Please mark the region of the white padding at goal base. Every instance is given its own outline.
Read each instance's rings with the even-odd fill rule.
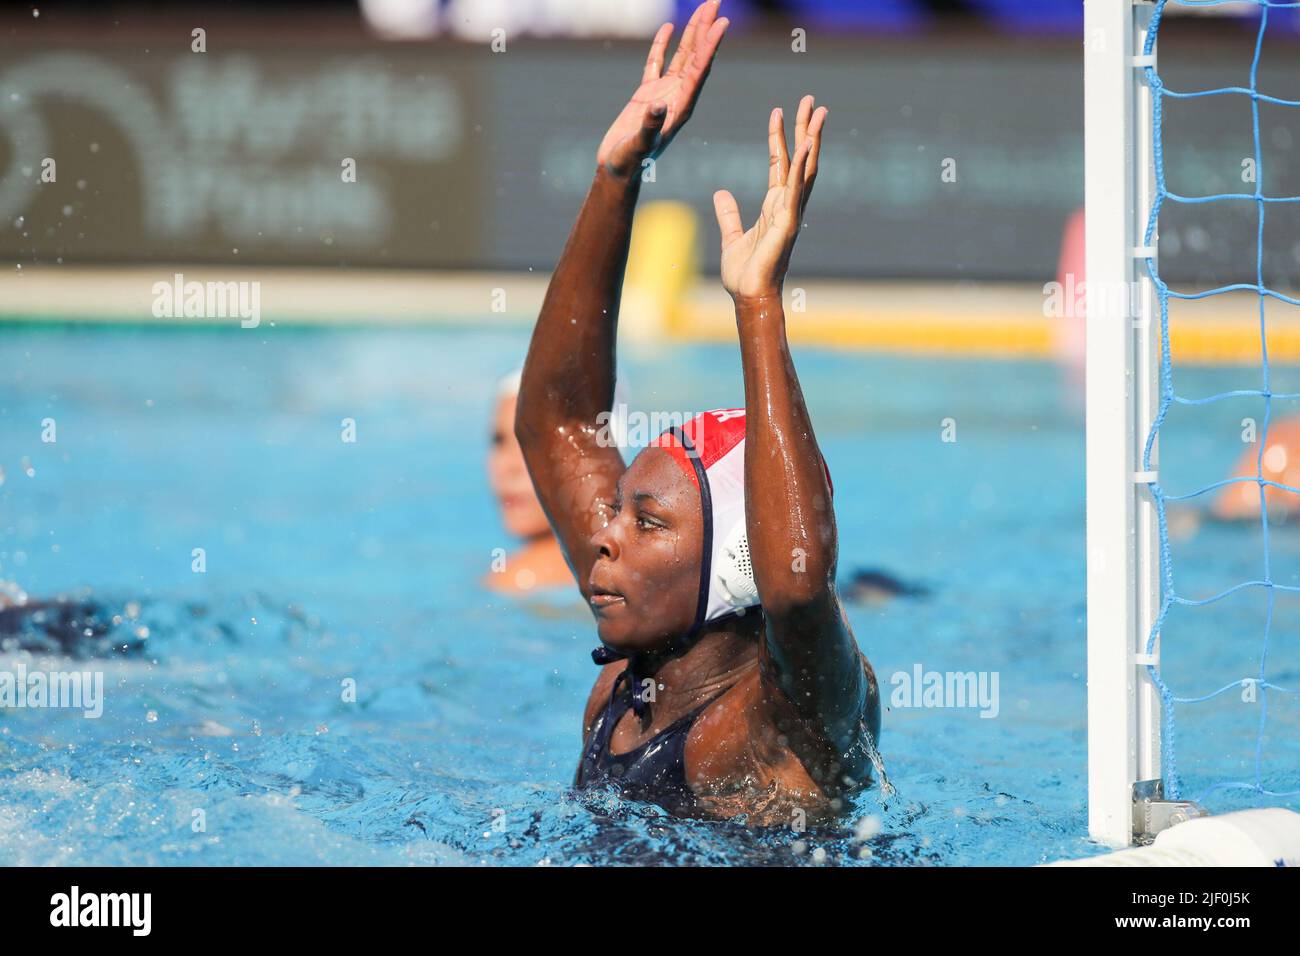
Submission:
[[[1282,865],[1289,867],[1300,866],[1300,814],[1283,808],[1264,808],[1191,819],[1160,832],[1150,846],[1119,851],[1086,859],[1054,862],[1050,866],[1192,867],[1215,866],[1272,867]]]

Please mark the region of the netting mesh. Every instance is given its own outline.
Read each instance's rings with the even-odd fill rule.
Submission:
[[[1263,589],[1267,601],[1257,672],[1235,677],[1216,690],[1197,696],[1180,696],[1166,680],[1159,662],[1146,665],[1163,701],[1162,741],[1166,794],[1173,799],[1184,799],[1178,763],[1177,715],[1180,706],[1200,703],[1247,688],[1255,694],[1258,711],[1252,779],[1218,779],[1190,798],[1202,803],[1214,790],[1246,790],[1266,799],[1300,796],[1300,780],[1294,790],[1265,785],[1264,750],[1270,694],[1300,694],[1300,690],[1269,679],[1269,652],[1275,629],[1275,610],[1278,591],[1300,592],[1300,588],[1274,581],[1269,542],[1270,523],[1267,488],[1300,495],[1300,489],[1265,478],[1264,458],[1274,401],[1300,398],[1300,393],[1272,392],[1268,347],[1267,306],[1270,300],[1290,306],[1300,305],[1299,300],[1267,286],[1264,276],[1264,224],[1270,204],[1300,202],[1300,197],[1266,195],[1260,133],[1260,103],[1298,108],[1300,102],[1266,94],[1258,89],[1259,67],[1271,8],[1300,8],[1300,2],[1249,1],[1258,7],[1259,22],[1247,86],[1182,92],[1166,88],[1155,65],[1143,68],[1152,95],[1153,143],[1156,188],[1145,231],[1144,246],[1152,246],[1164,202],[1189,204],[1248,202],[1256,206],[1255,282],[1226,285],[1200,292],[1176,292],[1163,280],[1155,257],[1144,260],[1158,299],[1160,332],[1159,405],[1143,449],[1142,470],[1154,478],[1148,483],[1156,508],[1159,535],[1160,603],[1157,618],[1148,636],[1145,653],[1153,655],[1171,609],[1177,605],[1193,607],[1215,603],[1246,589]],[[1263,544],[1261,578],[1242,582],[1208,597],[1192,598],[1179,594],[1171,551],[1167,511],[1169,502],[1193,499],[1234,483],[1258,485]],[[1258,389],[1239,389],[1201,397],[1181,396],[1175,389],[1169,330],[1169,299],[1201,299],[1245,290],[1255,292],[1257,300],[1262,381]],[[1163,108],[1165,99],[1193,99],[1214,96],[1238,96],[1249,102],[1253,123],[1254,192],[1190,196],[1170,192],[1165,179]],[[1181,494],[1169,494],[1154,473],[1153,454],[1158,435],[1173,404],[1198,406],[1246,396],[1260,397],[1264,410],[1254,477],[1233,477]],[[1149,57],[1155,50],[1163,12],[1171,2],[1189,6],[1220,6],[1230,0],[1157,0],[1144,50]]]

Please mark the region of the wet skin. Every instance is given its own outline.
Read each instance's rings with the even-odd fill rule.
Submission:
[[[826,113],[805,96],[796,115],[796,153],[788,155],[781,110],[769,118],[769,189],[757,222],[745,231],[735,199],[725,190],[714,195],[722,242],[722,281],[735,303],[747,413],[745,461],[746,517],[753,570],[762,606],[741,618],[710,624],[685,652],[672,656],[662,652],[690,630],[695,614],[703,546],[700,492],[667,453],[649,447],[626,467],[618,450],[600,443],[598,418],[613,402],[618,307],[643,159],[659,156],[689,116],[727,25],[712,1],[697,9],[669,66],[663,69],[670,28],[661,28],[651,49],[642,84],[598,147],[596,175],[549,285],[524,369],[515,429],[537,493],[607,647],[646,656],[658,693],[643,717],[627,711],[612,733],[610,748],[616,754],[631,750],[703,704],[708,706],[691,727],[685,750],[686,778],[705,812],[722,818],[744,813],[752,824],[788,824],[799,811],[812,820],[843,808],[843,796],[870,780],[869,743],[879,738],[880,704],[874,673],[857,646],[835,590],[836,530],[829,485],[787,344],[781,295],[785,272],[815,175]],[[589,736],[625,661],[603,667],[585,709],[584,736]]]

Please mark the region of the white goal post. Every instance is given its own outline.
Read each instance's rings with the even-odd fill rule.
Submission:
[[[1141,248],[1155,186],[1151,105],[1141,54],[1154,4],[1146,0],[1085,0],[1085,176],[1087,316],[1086,369],[1088,830],[1091,838],[1113,846],[1128,846],[1145,827],[1135,823],[1135,785],[1148,781],[1146,795],[1158,800],[1161,771],[1160,700],[1142,657],[1159,605],[1158,534],[1155,507],[1141,471],[1142,449],[1158,405],[1159,314],[1155,290],[1144,258],[1156,251]]]

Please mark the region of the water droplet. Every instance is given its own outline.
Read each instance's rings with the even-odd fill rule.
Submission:
[[[854,838],[859,841],[865,841],[874,837],[880,833],[882,829],[882,822],[879,817],[872,815],[868,815],[858,820],[855,826],[855,831]]]

